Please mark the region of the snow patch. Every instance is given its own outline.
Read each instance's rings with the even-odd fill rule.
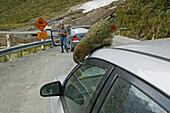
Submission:
[[[108,5],[114,1],[119,1],[117,0],[94,0],[92,1],[84,3],[81,7],[77,8],[80,9],[84,9],[83,12],[84,13],[86,13],[95,9]]]

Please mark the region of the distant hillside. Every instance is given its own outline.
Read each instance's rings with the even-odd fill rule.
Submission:
[[[122,32],[121,36],[122,35],[130,37],[133,36],[134,38],[143,38],[144,40],[151,39],[155,34],[155,38],[166,38],[170,37],[170,1],[168,0],[127,0],[121,4],[116,13],[117,13],[117,17],[115,23],[118,27],[125,27],[132,28],[132,30],[127,32]]]
[[[77,10],[65,13],[69,8],[76,5],[91,0],[0,0],[0,30],[9,30],[26,26],[32,26],[40,16],[49,22],[57,21],[61,19],[63,20],[62,22],[68,26],[87,25],[91,25],[98,21],[102,18],[114,11],[113,7],[118,6],[118,9],[116,13],[117,17],[116,18],[115,23],[119,28],[122,27],[132,28],[132,30],[130,31],[121,32],[121,35],[145,40],[150,39],[154,36],[157,38],[165,38],[170,37],[170,4],[169,0],[117,0],[120,2],[114,2],[108,5],[85,14],[81,13],[81,10]],[[52,27],[57,30],[56,26]]]
[[[61,12],[74,5],[79,4],[90,0],[0,0],[0,30],[9,30],[25,26],[32,26],[38,17],[40,17],[40,16],[46,19],[48,19],[53,16]]]

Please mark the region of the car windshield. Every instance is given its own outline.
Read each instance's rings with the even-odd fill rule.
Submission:
[[[87,32],[90,27],[84,27],[80,28],[74,28],[73,30],[73,34],[74,34],[87,33]]]

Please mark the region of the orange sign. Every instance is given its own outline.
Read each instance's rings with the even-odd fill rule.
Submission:
[[[43,39],[47,38],[47,32],[38,32],[37,35],[37,39]]]
[[[46,27],[48,23],[41,18],[39,18],[36,23],[35,26],[36,27],[41,31],[43,31],[45,27]]]
[[[118,26],[113,25],[111,30],[112,34],[115,30],[116,32],[117,27]]]

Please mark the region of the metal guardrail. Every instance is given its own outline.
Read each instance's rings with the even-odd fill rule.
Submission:
[[[52,43],[52,41],[51,40],[47,40],[45,41],[40,41],[26,44],[17,46],[14,46],[9,48],[1,49],[0,52],[0,57],[11,54],[12,53],[24,50],[35,47],[48,44]]]
[[[51,39],[44,41],[40,41],[26,44],[22,45],[15,46],[7,48],[1,48],[0,51],[0,58],[1,62],[5,62],[7,61],[6,56],[9,56],[9,59],[12,60],[11,55],[13,53],[17,52],[17,56],[18,58],[22,57],[22,51],[30,48],[33,48],[33,53],[36,53],[37,52],[36,48],[37,46],[41,46],[42,44],[42,51],[43,50],[45,50],[45,46],[43,46],[44,45],[49,44],[53,45],[49,47],[55,47],[60,45],[60,43],[56,43],[56,42],[60,42],[59,39],[59,38],[58,39],[54,39],[54,37],[59,37],[58,35],[57,34],[58,31],[56,30],[47,29],[46,31],[49,31],[46,33],[49,33],[49,35],[51,38]],[[12,32],[4,31],[0,31],[0,35],[2,32],[2,34],[37,34],[37,32],[36,31],[32,31],[28,32],[29,31],[21,32]],[[10,41],[8,41],[7,42],[7,46],[9,42],[9,46],[10,45]],[[9,36],[10,35],[8,35],[7,40],[8,40]]]

